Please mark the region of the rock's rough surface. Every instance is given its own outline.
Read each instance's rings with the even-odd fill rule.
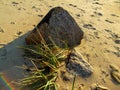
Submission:
[[[73,50],[70,54],[68,60],[68,62],[66,64],[67,68],[70,73],[77,74],[83,77],[87,77],[91,75],[93,72],[93,67],[84,59],[80,53],[75,50]]]
[[[111,90],[108,88],[97,84],[93,84],[92,86],[91,84],[91,90]]]
[[[64,47],[66,46],[64,45],[68,45],[69,47],[73,47],[80,44],[82,37],[83,39],[83,34],[84,34],[80,27],[78,25],[72,17],[67,11],[60,7],[56,7],[52,9],[48,12],[48,13],[43,19],[37,26],[37,29],[35,28],[32,33],[30,33],[26,39],[27,44],[33,44],[40,43],[41,41],[41,39],[38,32],[40,32],[45,40],[48,44],[52,42],[50,41],[54,41],[54,42],[57,46]]]
[[[42,40],[41,34],[42,35],[43,33],[45,38],[45,36],[44,32],[48,29],[48,24],[47,23],[43,23],[38,29],[36,27],[26,38],[26,43],[29,45],[33,44],[32,45],[36,44],[40,44]],[[46,37],[47,37],[47,36],[46,35]]]

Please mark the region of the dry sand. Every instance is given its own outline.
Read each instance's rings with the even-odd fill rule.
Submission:
[[[85,33],[85,35],[81,45],[75,48],[80,51],[84,57],[94,68],[94,72],[92,76],[88,78],[85,78],[77,77],[76,81],[75,86],[77,88],[81,86],[86,90],[90,90],[90,86],[95,83],[108,87],[111,90],[120,90],[120,85],[114,82],[110,75],[110,70],[109,65],[112,64],[117,65],[120,69],[120,0],[0,0],[0,73],[2,73],[3,77],[6,78],[9,83],[15,80],[17,80],[24,77],[25,71],[21,67],[25,65],[30,65],[25,60],[22,55],[23,55],[23,51],[17,47],[22,46],[26,43],[25,42],[24,39],[27,33],[33,29],[35,24],[36,25],[40,22],[43,17],[51,8],[56,6],[60,6],[67,10],[74,18],[79,25]],[[66,88],[68,88],[67,90],[71,90],[71,85],[72,83],[64,81],[60,81],[59,84],[60,89],[58,90],[66,90]],[[7,90],[5,89],[6,88],[2,89],[4,87],[0,84],[0,90]],[[82,89],[75,89],[77,90],[81,90]]]

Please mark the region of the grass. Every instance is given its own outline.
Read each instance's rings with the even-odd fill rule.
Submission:
[[[31,61],[35,68],[35,70],[34,71],[30,71],[32,72],[29,76],[25,78],[20,80],[18,83],[22,88],[20,89],[25,90],[27,87],[27,90],[58,90],[57,87],[56,83],[55,83],[58,76],[58,70],[61,65],[61,62],[65,60],[67,58],[67,54],[65,53],[69,53],[70,50],[69,49],[66,45],[65,43],[66,48],[62,49],[55,45],[54,41],[52,41],[51,37],[50,39],[52,43],[50,46],[50,44],[48,45],[44,39],[39,31],[37,30],[42,40],[41,39],[41,44],[32,45],[28,45],[20,47],[20,48],[24,49],[25,53],[25,57],[26,57]],[[76,75],[75,75],[73,79],[72,88],[72,90],[74,90],[74,86]]]
[[[72,90],[74,90],[75,81],[76,77],[76,75],[74,75],[72,86]]]
[[[27,54],[26,54],[33,64],[35,66],[36,70],[37,71],[34,71],[32,75],[27,78],[21,80],[19,83],[24,86],[28,86],[32,89],[31,90],[35,89],[33,90],[57,90],[57,88],[55,82],[55,81],[57,77],[57,70],[60,65],[60,63],[64,58],[65,57],[60,54],[64,51],[62,51],[60,52],[55,54],[52,52],[52,48],[51,50],[46,44],[42,45],[44,44],[40,45],[36,45],[31,47],[32,46],[28,47],[29,46],[25,47],[21,47],[24,49],[25,49],[25,50]],[[37,61],[37,66],[36,64]]]
[[[41,44],[33,45],[28,45],[21,47],[20,48],[24,49],[25,53],[25,57],[27,57],[33,64],[35,68],[35,71],[32,72],[32,74],[25,78],[19,81],[18,84],[22,86],[22,88],[29,88],[29,90],[57,90],[57,86],[55,82],[57,78],[58,74],[57,76],[57,71],[60,66],[60,64],[64,59],[65,61],[66,55],[65,56],[66,50],[61,49],[58,47],[53,43],[52,45],[48,45],[43,38],[41,34],[40,33],[40,37],[42,38]]]

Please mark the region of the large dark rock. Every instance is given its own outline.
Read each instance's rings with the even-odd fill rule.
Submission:
[[[51,43],[52,40],[56,45],[61,47],[65,47],[65,45],[70,46],[68,47],[73,47],[80,44],[81,42],[82,37],[83,39],[83,34],[84,34],[80,27],[78,25],[72,17],[67,11],[60,7],[56,7],[52,9],[48,12],[48,13],[43,19],[37,26],[28,36],[27,38],[26,36],[26,40],[27,44],[34,44],[38,43],[37,44],[41,42],[41,38],[39,33],[37,32],[40,32],[43,37],[48,44],[52,44]]]
[[[75,50],[74,50],[70,53],[67,63],[66,61],[66,65],[67,69],[70,73],[79,75],[83,77],[87,77],[91,75],[93,72],[93,68],[83,57],[80,53]]]

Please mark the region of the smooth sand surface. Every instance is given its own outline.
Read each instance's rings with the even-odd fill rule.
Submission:
[[[30,65],[23,57],[23,51],[17,47],[25,45],[25,41],[24,39],[29,32],[34,29],[34,25],[37,25],[50,9],[57,6],[60,6],[67,10],[72,16],[85,33],[84,40],[83,38],[82,43],[80,46],[76,47],[77,50],[79,50],[86,60],[94,67],[94,71],[93,75],[87,78],[85,78],[77,77],[75,85],[75,89],[78,90],[83,90],[78,87],[82,87],[86,90],[91,90],[90,88],[92,84],[96,83],[103,86],[107,87],[111,90],[120,90],[120,84],[118,84],[114,81],[110,75],[110,69],[109,65],[112,64],[119,67],[120,69],[120,0],[0,0],[0,73],[5,76],[9,83],[16,81],[24,77],[24,76],[26,72],[22,67],[26,65]],[[61,81],[56,82],[58,83],[59,90],[71,90],[71,86],[72,84],[71,82]],[[2,84],[0,84],[0,88],[3,88]],[[4,90],[6,89],[1,89]]]

